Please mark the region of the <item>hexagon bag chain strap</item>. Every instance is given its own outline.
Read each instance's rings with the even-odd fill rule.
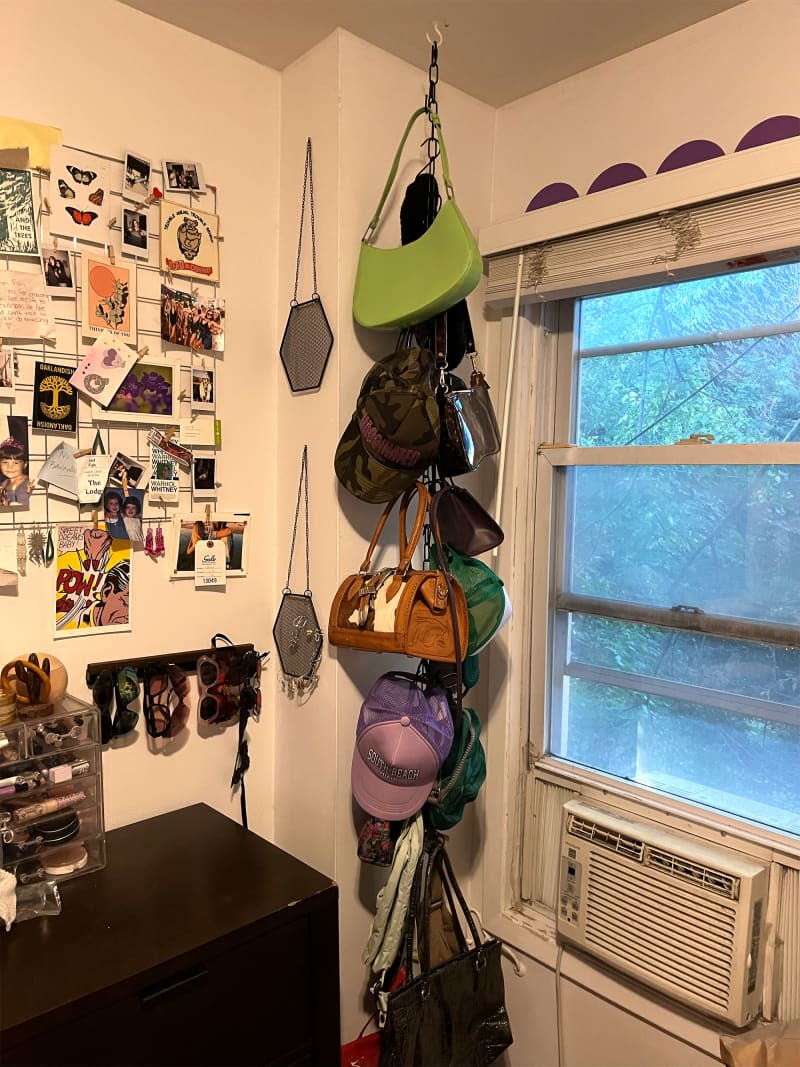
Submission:
[[[308,446],[304,445],[286,582],[273,630],[273,634],[282,672],[282,688],[291,698],[296,692],[299,699],[309,695],[317,685],[317,673],[321,657],[323,636],[312,601],[310,580],[308,485]],[[301,501],[304,501],[306,550],[306,588],[303,594],[291,592],[291,572],[297,534]]]
[[[315,217],[311,139],[307,138],[305,166],[294,290],[287,321],[279,351],[280,357],[292,392],[297,393],[317,389],[321,384],[333,343],[334,338],[317,289],[317,271]],[[313,278],[313,290],[311,299],[297,303],[306,203],[307,195],[309,204]]]

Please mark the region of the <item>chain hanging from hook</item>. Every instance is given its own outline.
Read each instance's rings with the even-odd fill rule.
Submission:
[[[427,93],[425,97],[425,107],[433,114],[438,115],[438,104],[436,94],[436,88],[439,78],[438,53],[438,43],[434,40],[431,44],[431,56],[429,68],[429,84]],[[428,162],[425,168],[433,176],[435,172],[435,164],[440,152],[434,124],[431,118],[429,137],[422,143],[427,149]]]

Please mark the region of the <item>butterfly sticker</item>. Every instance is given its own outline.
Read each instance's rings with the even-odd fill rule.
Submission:
[[[59,177],[58,182],[58,188],[61,197],[69,199],[75,198],[75,192],[73,188],[69,186],[67,182],[63,179]]]
[[[69,214],[75,224],[89,226],[98,217],[97,213],[89,211],[82,211],[73,207],[65,207],[65,211]]]
[[[98,177],[96,173],[90,170],[83,170],[77,167],[71,165],[67,165],[66,169],[77,183],[88,185]]]
[[[98,188],[94,193],[89,194],[88,198],[91,203],[97,206],[102,205],[104,196],[104,191],[102,188]]]

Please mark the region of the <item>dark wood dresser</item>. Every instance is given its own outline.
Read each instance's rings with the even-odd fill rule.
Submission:
[[[61,885],[63,908],[60,916],[30,920],[0,935],[0,1062],[7,1064],[166,1064],[306,1064],[315,1067],[339,1067],[338,889],[326,877],[202,803],[112,831],[107,836],[107,867]]]

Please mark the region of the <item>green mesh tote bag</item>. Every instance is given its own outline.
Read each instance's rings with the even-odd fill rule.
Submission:
[[[353,300],[353,316],[361,326],[378,330],[392,330],[420,323],[451,308],[475,289],[482,274],[482,261],[475,238],[455,202],[447,155],[438,114],[424,107],[415,111],[407,124],[376,211],[362,239]],[[441,153],[442,172],[447,198],[430,227],[416,240],[396,248],[382,249],[370,243],[380,220],[381,213],[396,176],[402,151],[414,122],[424,113],[434,126]]]

